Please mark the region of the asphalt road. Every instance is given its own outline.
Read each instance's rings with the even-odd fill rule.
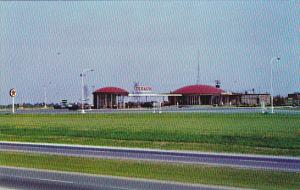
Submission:
[[[202,106],[204,107],[192,106],[188,106],[186,107],[179,108],[175,107],[164,107],[161,109],[162,113],[175,113],[177,112],[182,113],[180,112],[187,113],[193,113],[197,112],[202,113],[260,113],[262,112],[261,108],[248,108],[238,107],[208,107]],[[15,114],[80,114],[80,110],[76,110],[74,111],[66,109],[17,109]],[[85,110],[86,113],[153,113],[154,109],[146,109],[143,108],[139,109],[107,109],[89,110]],[[298,109],[283,109],[279,108],[274,110],[276,113],[293,114],[300,114],[300,110]],[[12,111],[8,109],[4,110],[0,110],[0,113],[5,114],[9,113]],[[159,109],[155,109],[155,114],[156,113],[159,113]]]
[[[68,145],[47,144],[27,143],[0,142],[0,150],[9,151],[17,151],[59,155],[70,156],[90,157],[95,158],[125,159],[138,160],[144,160],[158,162],[167,162],[187,164],[202,164],[218,166],[225,166],[239,168],[245,168],[269,170],[292,172],[300,172],[300,157],[295,157],[261,156],[256,155],[226,154],[197,152],[172,151],[168,151],[148,149],[135,149],[125,148],[103,147],[90,146]]]
[[[235,189],[233,188],[228,188],[217,186],[209,186],[201,185],[185,184],[152,180],[136,179],[108,176],[100,176],[76,173],[71,173],[54,171],[42,170],[37,170],[21,168],[4,167],[0,167],[0,187],[7,189],[40,190],[83,190],[81,189],[90,190],[138,190],[206,190],[229,189]]]

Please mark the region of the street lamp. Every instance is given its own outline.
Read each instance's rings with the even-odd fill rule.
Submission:
[[[273,66],[272,65],[273,61],[277,60],[278,62],[280,59],[280,57],[274,57],[270,60],[271,74],[271,113],[273,114],[274,113],[273,98]]]
[[[93,95],[94,94],[90,93],[90,103],[89,110],[92,110],[93,98],[92,94]],[[94,92],[95,88],[94,84],[93,86],[92,84],[92,92]]]
[[[84,108],[84,78],[86,75],[86,73],[94,71],[93,69],[84,69],[80,75],[82,80],[81,79],[82,83],[82,92],[81,107],[81,113],[85,114],[83,113],[85,113]]]
[[[47,107],[47,102],[46,104],[47,100],[47,95],[46,88],[48,84],[48,86],[52,83],[50,82],[47,84],[45,84],[43,85],[44,91],[44,109],[48,108]]]

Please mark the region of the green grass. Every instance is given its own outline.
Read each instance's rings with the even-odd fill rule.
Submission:
[[[79,172],[95,174],[109,175],[142,178],[164,180],[183,182],[214,185],[229,186],[262,189],[300,189],[300,174],[298,173],[278,172],[237,169],[222,167],[216,167],[197,165],[190,165],[186,164],[182,165],[174,164],[144,162],[140,161],[97,159],[75,157],[55,156],[32,154],[16,153],[0,152],[0,165],[7,166],[24,167],[44,169],[66,171]]]
[[[251,114],[207,114],[199,113],[145,114],[138,113],[132,114],[125,114],[118,114],[54,115],[0,115],[0,140],[15,141],[62,143],[114,146],[170,149],[223,152],[253,153],[258,154],[287,155],[300,156],[300,115],[289,115],[277,114],[273,115]]]

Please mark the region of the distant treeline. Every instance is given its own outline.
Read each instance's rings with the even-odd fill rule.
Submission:
[[[21,104],[15,104],[15,108],[38,108],[43,107],[46,105],[43,103],[33,103],[35,104],[29,103],[25,103]],[[2,109],[11,108],[12,106],[12,104],[8,104],[10,105],[0,105],[0,109]],[[47,104],[47,107],[52,107],[56,104],[52,103],[51,104]]]

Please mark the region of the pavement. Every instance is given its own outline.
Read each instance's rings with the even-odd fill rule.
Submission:
[[[29,189],[42,190],[83,190],[81,189],[90,190],[161,190],[218,190],[222,189],[227,190],[232,189],[232,190],[241,188],[225,187],[219,186],[201,185],[178,183],[168,181],[148,180],[144,179],[130,178],[110,176],[103,176],[83,174],[79,173],[67,172],[52,171],[46,170],[32,169],[9,167],[0,167],[0,189],[21,189],[25,190]]]
[[[224,166],[236,168],[241,168],[279,171],[292,172],[300,172],[300,157],[269,156],[234,154],[227,154],[200,152],[176,151],[171,151],[152,149],[123,148],[111,147],[88,146],[76,145],[49,144],[43,143],[32,143],[10,142],[0,141],[0,151],[14,151],[35,153],[55,155],[74,156],[92,158],[106,158],[115,159],[138,160],[157,162],[166,162],[182,164],[197,164],[217,166]]]
[[[172,106],[168,107],[162,107],[161,112],[164,113],[261,113],[262,109],[258,107],[252,107],[254,108],[246,107],[222,107],[200,106],[187,106],[179,108]],[[82,110],[78,110],[58,109],[17,109],[15,113],[18,114],[80,114]],[[85,110],[86,113],[152,113],[154,112],[158,114],[160,110],[156,108],[157,109],[137,108],[130,109],[101,109]],[[275,108],[275,113],[288,114],[300,114],[300,109],[284,108]],[[7,109],[3,110],[0,110],[0,114],[6,114],[11,113],[11,110]],[[271,110],[266,110],[269,111]]]

